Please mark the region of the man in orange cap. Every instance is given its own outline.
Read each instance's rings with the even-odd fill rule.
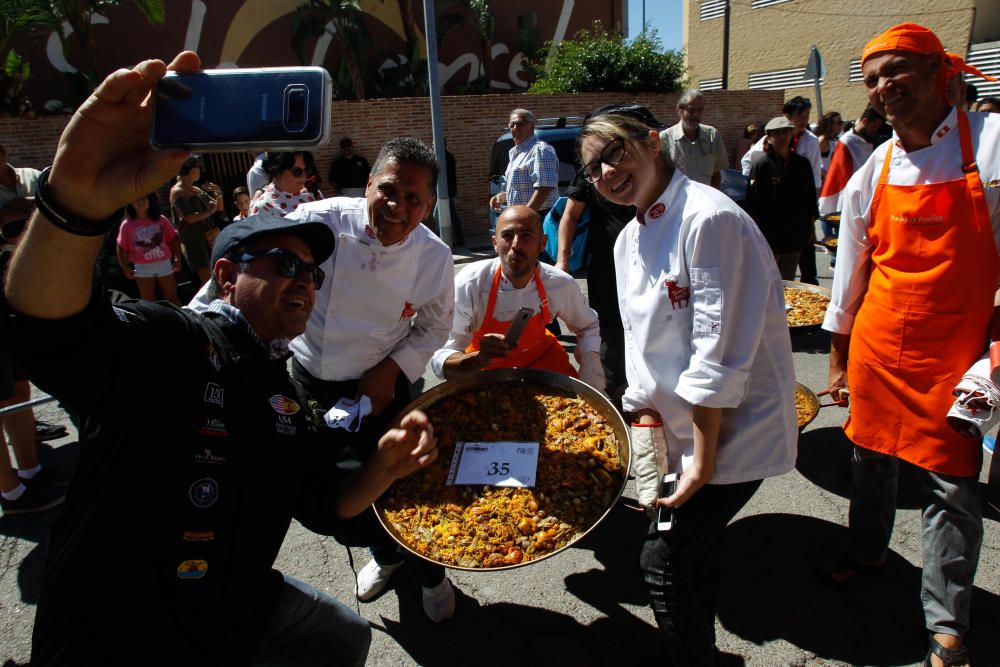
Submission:
[[[849,386],[853,405],[844,431],[855,444],[852,462],[853,488],[849,518],[850,542],[846,552],[827,572],[839,583],[885,565],[893,525],[899,459],[920,467],[924,497],[922,598],[927,628],[932,633],[926,665],[968,665],[964,639],[970,620],[970,600],[983,534],[977,479],[982,461],[981,444],[955,433],[945,422],[955,384],[985,349],[994,320],[994,299],[1000,273],[1000,117],[967,113],[948,104],[944,87],[957,68],[932,31],[913,23],[893,27],[864,46],[861,69],[870,104],[893,124],[895,137],[878,148],[845,188],[832,300],[823,327],[832,332],[829,387],[835,396]]]

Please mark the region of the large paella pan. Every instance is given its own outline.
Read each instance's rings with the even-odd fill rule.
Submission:
[[[416,408],[428,413],[438,438],[439,457],[431,466],[398,481],[374,506],[380,522],[400,545],[422,558],[453,568],[475,571],[519,567],[555,555],[585,536],[608,514],[625,488],[630,463],[629,432],[620,414],[602,394],[578,380],[552,372],[529,369],[498,369],[441,384],[414,400],[403,413]],[[537,462],[532,485],[505,486],[463,483],[459,468],[469,460],[468,449],[488,445],[497,453],[492,470],[502,469],[503,448],[525,449],[536,442]]]

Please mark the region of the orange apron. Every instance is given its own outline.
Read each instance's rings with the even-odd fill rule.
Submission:
[[[530,319],[518,341],[517,347],[509,352],[505,357],[493,360],[483,369],[506,368],[532,368],[557,372],[574,377],[578,377],[578,373],[571,364],[568,356],[556,336],[545,328],[550,320],[547,296],[541,280],[539,268],[536,266],[534,277],[541,305],[540,312]],[[496,321],[493,315],[502,275],[501,269],[498,265],[490,291],[487,308],[482,325],[474,334],[473,339],[465,352],[478,351],[482,336],[489,333],[505,334],[511,322]]]
[[[848,380],[851,392],[851,413],[844,427],[849,438],[860,446],[904,459],[922,468],[947,475],[969,477],[979,475],[982,453],[979,441],[963,437],[948,426],[945,417],[954,400],[952,391],[962,376],[985,350],[1000,264],[985,197],[974,156],[967,115],[959,109],[958,122],[964,178],[944,183],[904,186],[887,184],[893,144],[887,153],[871,206],[871,220],[867,231],[872,243],[872,269],[867,292],[852,329],[848,361]]]

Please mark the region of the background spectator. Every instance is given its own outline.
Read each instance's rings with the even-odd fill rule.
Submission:
[[[150,301],[156,300],[157,286],[164,299],[176,305],[181,306],[174,274],[180,269],[181,247],[174,228],[168,220],[161,215],[157,195],[153,193],[134,202],[126,207],[126,216],[121,224],[117,238],[117,256],[124,275],[136,281],[141,298]]]
[[[330,173],[330,185],[334,193],[340,196],[353,197],[363,197],[370,173],[370,166],[367,159],[353,152],[353,143],[350,137],[344,136],[340,141],[341,155],[332,162]]]

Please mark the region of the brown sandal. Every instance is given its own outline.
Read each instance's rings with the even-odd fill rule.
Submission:
[[[960,666],[968,664],[968,651],[966,645],[956,649],[949,649],[942,646],[931,634],[928,652],[923,663],[924,667],[932,667],[932,663],[931,658],[932,654],[940,658],[946,667],[953,666]]]
[[[836,586],[843,586],[864,574],[877,572],[884,568],[888,560],[885,556],[880,562],[865,563],[852,558],[846,551],[842,551],[823,564],[820,569],[821,577],[827,582]]]

